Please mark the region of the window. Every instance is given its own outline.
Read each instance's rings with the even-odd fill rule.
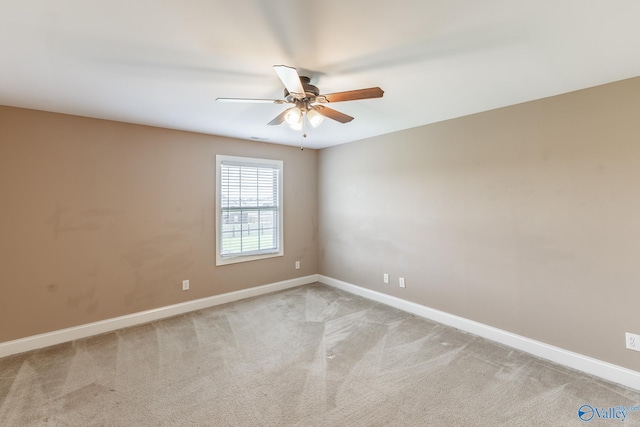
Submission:
[[[282,208],[282,187],[283,161],[217,155],[216,159],[217,167],[217,208],[216,212],[217,238],[216,265],[248,261],[283,255]]]

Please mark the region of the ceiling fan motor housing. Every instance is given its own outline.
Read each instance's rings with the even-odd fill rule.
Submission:
[[[313,102],[319,94],[319,89],[315,86],[310,83],[310,78],[306,76],[300,76],[300,80],[306,96],[302,101]],[[292,96],[291,96],[289,91],[285,87],[284,92],[284,96],[287,101],[295,103],[296,99]]]

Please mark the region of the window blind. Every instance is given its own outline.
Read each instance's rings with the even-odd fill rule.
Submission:
[[[245,161],[221,160],[220,165],[220,195],[221,217],[218,229],[220,234],[220,256],[225,257],[247,256],[276,253],[280,252],[280,222],[280,197],[281,164],[273,164]]]

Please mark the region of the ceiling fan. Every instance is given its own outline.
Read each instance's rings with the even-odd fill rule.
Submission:
[[[310,83],[310,77],[300,76],[295,68],[283,65],[273,65],[274,70],[285,87],[283,99],[216,98],[217,101],[224,102],[266,103],[285,104],[292,104],[293,106],[287,109],[273,119],[268,125],[278,125],[286,121],[293,129],[302,130],[305,115],[313,127],[318,126],[326,117],[341,123],[347,123],[355,118],[323,105],[324,104],[347,101],[382,97],[384,92],[378,87],[347,91],[321,95],[318,88]]]

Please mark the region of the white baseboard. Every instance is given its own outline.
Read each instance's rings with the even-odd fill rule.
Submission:
[[[640,391],[640,372],[635,371],[547,344],[480,323],[405,300],[318,274],[318,281],[337,288],[399,309],[488,339],[577,370],[623,385]]]
[[[428,307],[322,275],[310,275],[302,277],[195,300],[78,326],[0,343],[0,358],[11,355],[92,336],[197,310],[308,284],[319,281],[325,284],[399,309],[491,340],[554,362],[640,391],[640,372],[635,371],[534,340],[477,322]]]
[[[92,336],[181,314],[218,305],[227,303],[316,282],[319,277],[316,275],[302,277],[218,295],[154,309],[64,329],[0,343],[0,358],[11,355]]]

